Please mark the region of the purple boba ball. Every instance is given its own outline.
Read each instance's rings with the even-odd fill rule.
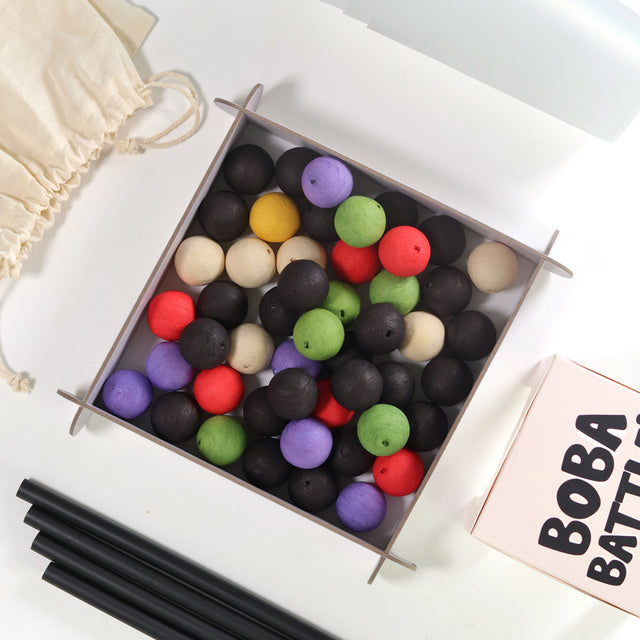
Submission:
[[[344,526],[355,532],[363,532],[371,530],[380,525],[385,518],[387,506],[385,497],[381,490],[371,483],[363,482],[353,482],[345,487],[339,494],[335,505],[338,517]]]
[[[310,202],[318,207],[325,208],[335,207],[349,197],[353,188],[353,177],[349,168],[342,162],[333,157],[321,156],[308,163],[303,171],[301,181],[304,195]]]
[[[309,359],[302,355],[295,346],[293,339],[289,338],[279,345],[275,350],[272,358],[271,367],[274,375],[282,370],[290,368],[299,368],[304,370],[317,380],[322,367],[322,362]]]
[[[153,386],[164,391],[176,391],[183,388],[191,382],[197,371],[187,363],[181,355],[178,343],[174,342],[160,342],[153,347],[147,356],[146,365],[146,375]]]
[[[285,427],[280,438],[281,451],[285,459],[295,467],[303,469],[312,469],[318,467],[326,461],[331,453],[333,442],[333,437],[329,428],[322,422],[314,418],[302,418],[304,419],[290,421]]]
[[[115,372],[108,377],[102,389],[102,399],[108,411],[117,416],[126,419],[132,419],[141,415],[151,404],[153,392],[151,383],[145,375],[135,370],[123,369]]]

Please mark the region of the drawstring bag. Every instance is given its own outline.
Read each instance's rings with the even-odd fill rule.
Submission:
[[[172,146],[191,136],[199,125],[199,107],[195,91],[186,77],[172,72],[159,73],[143,83],[131,59],[150,31],[155,18],[124,0],[56,0],[52,2],[37,0],[0,0],[0,180],[0,280],[19,277],[23,262],[29,255],[34,244],[54,222],[55,213],[105,146],[114,144],[121,153],[140,153],[146,149]],[[118,131],[133,113],[152,104],[150,93],[153,88],[171,88],[182,94],[190,105],[183,115],[163,131],[149,138],[117,140]],[[12,372],[0,358],[0,375],[15,391],[30,391],[32,381],[24,374]],[[167,141],[163,139],[191,117],[192,127],[185,134]]]

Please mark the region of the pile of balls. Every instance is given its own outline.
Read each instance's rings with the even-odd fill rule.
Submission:
[[[196,231],[183,240],[174,255],[175,272],[198,295],[174,289],[157,293],[146,308],[148,328],[159,340],[147,355],[144,372],[121,368],[108,377],[102,390],[102,402],[112,414],[131,421],[148,411],[154,433],[173,444],[194,438],[202,456],[216,466],[227,466],[240,460],[245,480],[267,492],[285,486],[292,504],[315,514],[334,506],[339,521],[352,532],[364,532],[378,527],[385,518],[388,496],[405,496],[417,490],[426,472],[421,454],[441,446],[450,427],[445,409],[463,403],[475,381],[468,363],[486,358],[496,344],[496,328],[488,315],[468,308],[474,287],[487,293],[507,289],[515,280],[519,264],[513,250],[497,242],[483,242],[470,253],[465,269],[452,265],[466,250],[465,228],[455,218],[433,213],[419,224],[417,203],[400,192],[386,191],[373,198],[355,194],[353,173],[344,162],[300,146],[283,152],[275,162],[261,146],[243,143],[229,152],[221,169],[227,188],[213,187],[198,207]],[[248,377],[268,371],[268,382],[246,393]],[[251,290],[260,295],[257,318],[247,319]],[[373,481],[356,479],[368,472]],[[417,386],[425,397],[415,400]],[[268,191],[274,179],[279,189]]]

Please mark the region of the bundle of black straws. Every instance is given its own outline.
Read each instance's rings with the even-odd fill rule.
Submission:
[[[147,539],[66,498],[37,482],[25,478],[16,495],[32,505],[24,518],[25,523],[38,530],[31,549],[51,560],[42,577],[46,581],[158,640],[330,640],[329,636],[279,608]]]

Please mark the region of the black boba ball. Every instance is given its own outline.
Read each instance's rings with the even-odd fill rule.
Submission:
[[[362,445],[357,435],[356,425],[351,423],[338,429],[334,430],[334,444],[329,458],[327,464],[337,473],[343,476],[354,477],[362,474],[371,469],[372,465],[375,460],[375,456],[366,450]]]
[[[495,326],[488,316],[476,310],[466,310],[452,317],[446,325],[446,344],[452,355],[464,360],[473,361],[481,359],[488,355],[496,344],[497,335]]]
[[[314,205],[305,200],[299,204],[300,215],[301,219],[301,229],[312,238],[319,242],[336,242],[339,237],[335,229],[334,221],[337,208],[321,208]]]
[[[424,272],[418,278],[420,285],[421,297],[426,309],[437,316],[443,317],[453,315],[465,309],[470,302],[473,290],[471,281],[466,273],[454,266],[446,265]]]
[[[385,231],[397,226],[416,226],[418,219],[418,209],[415,201],[401,192],[395,191],[387,191],[378,195],[375,199],[383,208],[386,216],[386,224]]]
[[[267,388],[267,402],[272,411],[283,418],[290,420],[300,419],[310,415],[317,403],[318,391],[316,380],[304,370],[299,368],[290,368],[279,371],[270,381]]]
[[[371,360],[371,356],[362,349],[356,340],[355,333],[351,330],[346,330],[343,344],[339,352],[334,356],[324,361],[325,366],[332,372],[336,371],[340,366],[349,360],[356,358],[367,360]]]
[[[331,392],[337,402],[344,407],[353,411],[362,411],[378,403],[383,391],[383,382],[382,375],[374,364],[366,360],[358,358],[353,358],[341,365],[333,374],[330,379],[330,386]]]
[[[473,375],[468,365],[462,360],[448,356],[437,356],[427,363],[423,369],[421,377],[421,385],[426,397],[435,404],[443,406],[452,406],[466,399],[473,385]]]
[[[194,369],[210,369],[222,364],[226,358],[230,347],[230,335],[226,328],[218,321],[210,318],[198,318],[186,326],[181,333],[178,342],[181,355]]]
[[[262,386],[257,388],[248,395],[245,400],[243,406],[243,418],[246,425],[253,432],[263,436],[279,436],[287,423],[286,419],[279,416],[269,407],[267,399],[267,386]]]
[[[424,220],[418,227],[428,239],[431,249],[430,263],[434,265],[442,265],[451,263],[461,256],[464,251],[466,244],[466,239],[463,225],[458,221],[451,217],[446,215],[434,215]]]
[[[339,483],[333,470],[324,465],[313,469],[294,469],[289,479],[288,486],[288,491],[292,502],[301,509],[314,513],[324,510],[334,504],[339,492]]]
[[[274,174],[274,163],[269,154],[259,146],[252,144],[243,144],[233,149],[227,154],[222,167],[224,178],[231,189],[241,194],[255,195],[265,190],[272,181]]]
[[[416,451],[430,451],[440,446],[448,433],[448,419],[442,408],[430,402],[420,401],[409,404],[404,410],[410,425],[410,433],[406,448]]]
[[[185,441],[195,435],[201,423],[201,412],[196,402],[189,394],[179,391],[175,391],[160,396],[152,403],[150,413],[151,426],[159,437],[169,442],[174,443]]]
[[[281,191],[293,198],[298,198],[304,196],[301,183],[302,172],[308,163],[320,155],[318,152],[306,147],[294,147],[284,152],[278,159],[275,164],[275,180]]]
[[[248,298],[244,289],[232,281],[221,281],[217,280],[207,285],[200,293],[197,300],[197,308],[198,316],[212,318],[218,321],[227,329],[235,328],[244,321],[248,310]]]
[[[415,389],[415,380],[409,368],[402,363],[389,360],[378,364],[377,367],[382,376],[383,384],[383,390],[379,402],[396,406],[401,407],[408,404],[412,400]]]
[[[214,240],[218,242],[224,242],[234,240],[242,235],[249,223],[249,208],[241,196],[229,190],[223,190],[208,193],[199,206],[197,213],[198,220],[205,233]]]
[[[290,263],[282,270],[278,280],[278,289],[281,302],[288,308],[301,312],[309,310],[320,306],[325,299],[329,291],[329,279],[325,269],[312,260],[300,259]]]
[[[395,306],[389,303],[380,302],[365,306],[361,311],[354,324],[354,329],[357,342],[367,352],[373,354],[385,354],[389,353],[398,347],[404,338],[406,329],[403,315],[398,310]]]
[[[274,489],[286,482],[294,468],[286,460],[281,452],[279,440],[272,438],[261,438],[248,445],[242,457],[242,468],[247,479],[252,485],[265,490]]]
[[[300,313],[288,308],[282,303],[277,286],[264,293],[260,301],[258,311],[261,323],[265,330],[274,335],[279,336],[288,336],[292,334],[294,326],[299,317]]]

